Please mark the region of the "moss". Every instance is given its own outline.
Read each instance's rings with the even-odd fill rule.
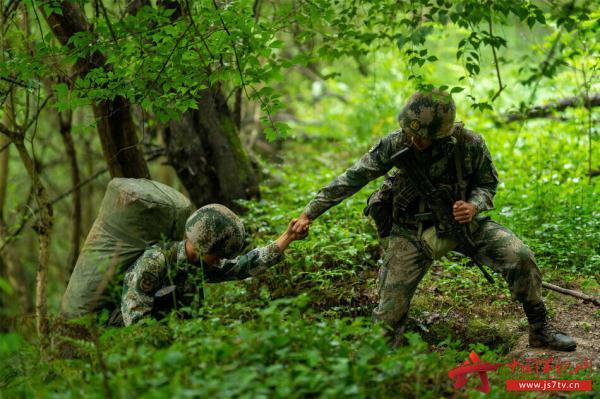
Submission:
[[[474,318],[469,321],[467,329],[467,334],[469,341],[482,343],[491,348],[499,350],[500,352],[507,353],[515,344],[517,340],[517,334],[509,327],[507,323],[491,323],[488,321],[477,318]]]
[[[256,184],[252,178],[254,174],[249,157],[239,137],[238,131],[233,122],[230,118],[221,118],[221,122],[223,126],[223,132],[234,155],[236,161],[238,174],[241,182],[254,185]]]

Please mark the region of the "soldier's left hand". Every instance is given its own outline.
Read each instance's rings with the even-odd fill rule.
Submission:
[[[463,224],[470,223],[473,219],[477,212],[477,208],[471,203],[460,200],[455,202],[453,206],[453,215],[455,219],[458,223]]]

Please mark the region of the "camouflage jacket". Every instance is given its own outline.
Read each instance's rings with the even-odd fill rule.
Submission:
[[[166,246],[156,245],[145,251],[128,270],[125,275],[121,306],[124,325],[129,325],[146,316],[160,316],[167,312],[174,307],[201,305],[203,300],[203,283],[242,279],[256,275],[280,261],[283,257],[282,253],[274,242],[269,245],[255,249],[242,256],[232,259],[222,259],[217,266],[209,266],[203,263],[196,265],[188,263],[185,251],[185,241],[180,241]],[[170,295],[160,296],[161,291]],[[161,299],[165,297],[169,300]]]
[[[434,185],[446,185],[457,191],[457,180],[454,153],[458,140],[461,140],[462,164],[462,175],[466,184],[466,200],[474,204],[479,212],[493,208],[493,200],[498,182],[498,177],[489,152],[482,136],[464,129],[462,123],[456,123],[451,136],[443,139],[435,140],[430,147],[423,151],[413,149],[418,160],[424,167]],[[399,129],[381,139],[359,160],[317,193],[316,197],[305,207],[304,212],[312,221],[329,209],[355,193],[369,182],[385,174],[394,167],[391,158],[398,151],[409,146],[409,138]],[[417,212],[418,196],[403,170],[395,169],[385,180],[377,195],[389,191],[393,204],[394,220],[402,219]]]

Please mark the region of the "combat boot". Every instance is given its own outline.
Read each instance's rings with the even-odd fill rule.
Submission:
[[[576,342],[569,336],[565,333],[558,330],[547,322],[546,317],[546,309],[543,302],[535,304],[523,303],[523,307],[529,322],[529,345],[532,347],[542,347],[562,351],[573,351],[576,347]]]
[[[558,330],[554,327],[546,322],[543,323],[533,324],[529,326],[529,345],[532,347],[544,347],[560,351],[572,351],[576,349],[576,343],[570,336],[563,332]]]
[[[391,349],[395,349],[406,345],[406,339],[404,335],[406,327],[405,324],[406,316],[401,319],[401,320],[397,327],[393,327],[386,323],[378,321],[377,319],[374,319],[374,322],[381,323],[383,336],[386,341]]]

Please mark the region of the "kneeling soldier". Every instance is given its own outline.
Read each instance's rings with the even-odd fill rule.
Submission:
[[[243,247],[245,233],[242,222],[237,215],[223,205],[212,204],[200,208],[188,218],[185,228],[186,238],[182,241],[153,246],[144,252],[129,269],[125,275],[121,307],[124,325],[130,325],[147,316],[159,318],[175,308],[182,310],[187,307],[201,306],[203,299],[203,283],[242,279],[256,275],[282,260],[283,253],[291,242],[305,237],[307,233],[294,233],[291,228],[292,221],[285,232],[275,241],[266,246],[254,249],[243,256],[235,257]]]

